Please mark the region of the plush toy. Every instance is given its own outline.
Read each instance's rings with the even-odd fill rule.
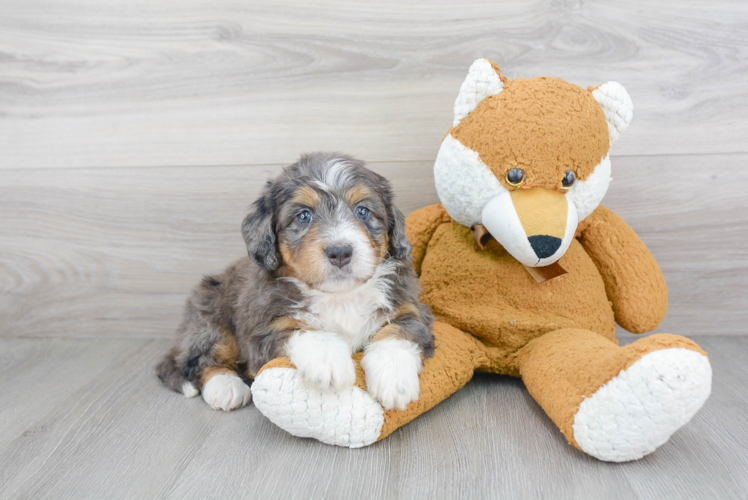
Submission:
[[[660,324],[667,310],[667,289],[659,266],[638,236],[621,218],[600,204],[611,179],[609,148],[632,119],[632,102],[622,85],[612,82],[586,90],[554,77],[508,80],[494,63],[483,58],[473,63],[456,99],[453,125],[441,145],[433,171],[440,203],[414,212],[406,222],[413,249],[412,257],[423,289],[422,299],[435,313],[436,354],[423,364],[420,398],[403,411],[386,411],[366,393],[363,372],[358,364],[357,386],[341,392],[323,393],[306,386],[286,358],[274,360],[261,371],[252,388],[256,406],[277,425],[298,436],[313,437],[327,443],[353,447],[370,445],[439,403],[467,383],[476,371],[521,377],[528,390],[572,445],[603,461],[635,460],[655,450],[698,411],[711,391],[711,367],[705,352],[692,340],[669,334],[652,335],[620,348],[614,335],[616,322],[633,333],[650,332]]]

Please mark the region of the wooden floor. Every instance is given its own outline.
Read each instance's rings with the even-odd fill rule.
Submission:
[[[602,463],[570,447],[516,378],[480,375],[447,401],[381,442],[360,450],[342,449],[290,436],[266,420],[253,405],[231,413],[215,412],[199,398],[187,399],[160,386],[151,369],[168,342],[160,339],[0,339],[3,360],[0,370],[0,498],[385,498],[532,498],[583,499],[675,498],[712,499],[745,498],[748,491],[748,394],[748,372],[736,360],[748,359],[748,337],[696,337],[709,354],[714,367],[714,391],[703,409],[662,448],[640,461],[623,464]]]
[[[692,1],[470,0],[347,2],[343,0],[107,0],[0,0],[0,498],[355,498],[748,498],[748,177],[748,2],[737,0]],[[439,143],[450,125],[453,102],[470,63],[479,56],[494,59],[508,78],[555,75],[587,88],[615,79],[627,88],[636,106],[632,125],[612,148],[613,182],[604,203],[630,223],[657,257],[669,286],[670,310],[660,330],[694,337],[709,351],[714,369],[714,392],[703,410],[662,449],[642,461],[620,465],[600,463],[569,447],[516,379],[480,376],[436,409],[369,449],[350,451],[292,438],[273,426],[252,407],[224,415],[162,389],[151,370],[177,324],[186,295],[203,274],[219,271],[245,252],[238,225],[265,180],[303,152],[326,149],[353,153],[391,180],[404,213],[437,201],[431,172]]]

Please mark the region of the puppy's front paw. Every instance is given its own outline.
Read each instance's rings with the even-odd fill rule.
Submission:
[[[418,376],[422,368],[421,351],[417,345],[410,341],[394,338],[390,338],[373,343],[366,347],[364,356],[361,363],[366,375],[366,383],[368,392],[380,402],[385,409],[394,409],[405,410],[409,403],[418,400],[420,387]]]
[[[238,376],[228,373],[213,375],[205,384],[202,390],[202,394],[204,399],[213,409],[226,411],[230,411],[247,405],[251,399],[251,389]]]
[[[316,331],[297,332],[289,339],[287,347],[287,355],[304,379],[323,390],[330,388],[339,389],[352,386],[355,381],[355,369],[349,345],[336,334]]]

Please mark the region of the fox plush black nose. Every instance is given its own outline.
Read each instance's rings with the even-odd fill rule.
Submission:
[[[561,246],[562,240],[556,237],[541,235],[536,235],[528,238],[532,248],[537,256],[541,259],[552,256],[559,248]]]
[[[353,250],[351,245],[344,245],[334,244],[326,248],[325,253],[331,263],[337,267],[341,268],[350,263]]]

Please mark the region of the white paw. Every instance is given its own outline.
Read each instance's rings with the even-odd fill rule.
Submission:
[[[199,393],[198,389],[191,383],[189,381],[185,381],[182,387],[182,392],[185,397],[191,398],[196,397]]]
[[[385,409],[394,409],[405,410],[409,403],[418,400],[420,387],[418,376],[422,368],[421,351],[417,345],[409,341],[393,337],[367,345],[361,364],[366,374],[366,383],[368,392],[380,402]]]
[[[352,386],[355,382],[355,369],[350,348],[346,342],[336,334],[316,331],[296,332],[289,340],[287,346],[287,355],[304,379],[311,384],[323,390],[331,387],[337,390]]]
[[[247,405],[251,399],[251,389],[238,376],[230,374],[218,374],[209,379],[203,388],[202,393],[204,399],[213,409],[226,411],[230,411]]]
[[[619,374],[581,403],[575,416],[573,426],[574,438],[583,451],[601,460],[619,462],[638,459],[652,452],[667,441],[672,434],[690,420],[708,398],[711,388],[712,369],[708,359],[700,353],[682,348],[672,348],[655,351],[647,354]]]

